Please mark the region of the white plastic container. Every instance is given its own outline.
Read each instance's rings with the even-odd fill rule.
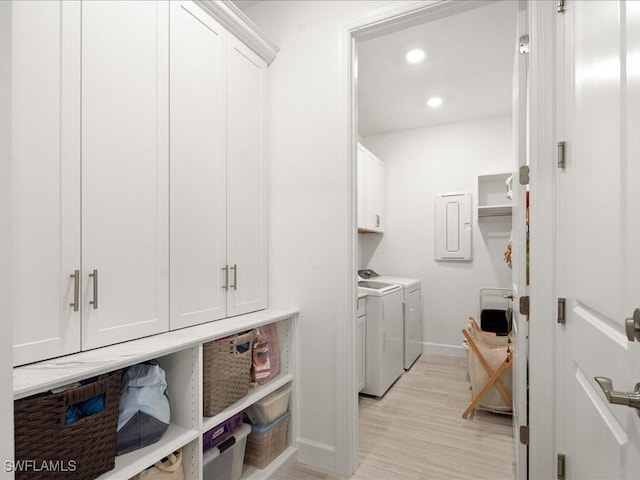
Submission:
[[[256,402],[246,409],[245,413],[253,425],[266,425],[271,423],[286,413],[288,409],[290,400],[291,388],[291,384],[286,384],[262,399]]]
[[[251,430],[251,426],[247,424],[243,424],[234,431],[232,436],[220,445],[206,452],[203,456],[203,479],[208,480],[239,480],[242,474],[247,437]],[[232,439],[236,439],[234,444]]]

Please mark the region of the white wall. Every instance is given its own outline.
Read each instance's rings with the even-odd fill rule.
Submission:
[[[336,416],[337,389],[341,380],[335,371],[345,368],[336,364],[336,339],[345,322],[351,322],[355,300],[350,294],[354,284],[349,257],[350,242],[354,233],[350,224],[351,195],[348,164],[344,160],[347,151],[340,151],[348,132],[337,128],[346,106],[340,103],[339,72],[342,53],[339,48],[340,18],[388,2],[351,1],[263,1],[245,12],[280,48],[280,53],[269,69],[268,105],[269,125],[267,132],[270,165],[269,234],[270,306],[294,305],[299,309],[299,367],[296,385],[298,394],[299,460],[335,472],[339,456],[345,454],[340,446],[349,441],[338,433],[341,427]]]
[[[509,288],[511,284],[511,271],[502,259],[511,231],[511,217],[484,218],[478,222],[475,210],[477,203],[477,175],[483,174],[509,172],[512,168],[511,115],[500,116],[363,138],[363,145],[385,162],[387,174],[387,226],[384,235],[359,234],[360,268],[373,268],[377,273],[421,278],[423,287],[423,312],[425,351],[463,354],[461,331],[470,315],[477,317],[479,309],[478,295],[480,287],[496,287]],[[434,258],[434,197],[437,193],[471,192],[473,197],[474,219],[472,234],[473,262],[436,262]]]
[[[0,2],[0,320],[0,378],[0,382],[5,388],[0,389],[0,478],[13,478],[13,475],[5,471],[4,462],[13,459],[13,389],[7,387],[13,384],[12,367],[11,296],[11,244],[10,240],[11,208],[10,196],[11,178],[10,138],[11,98],[11,2]]]

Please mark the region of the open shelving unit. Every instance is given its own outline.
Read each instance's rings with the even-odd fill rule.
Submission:
[[[477,205],[478,218],[494,216],[512,216],[512,201],[507,196],[507,188],[506,181],[512,173],[499,173],[497,174],[482,175],[478,176],[478,207]]]
[[[14,368],[14,399],[22,398],[60,386],[156,358],[166,374],[171,412],[170,426],[158,442],[147,447],[116,457],[114,469],[99,476],[99,480],[120,480],[130,478],[178,449],[182,449],[185,480],[198,480],[202,478],[203,458],[203,434],[289,382],[292,386],[290,405],[291,416],[286,449],[263,470],[244,465],[242,479],[277,478],[295,462],[297,454],[296,439],[295,367],[296,323],[297,311],[268,309],[262,311],[230,318],[98,349]],[[247,395],[212,417],[204,417],[202,394],[203,382],[202,345],[210,341],[275,322],[280,350],[280,373],[263,385],[250,389]]]

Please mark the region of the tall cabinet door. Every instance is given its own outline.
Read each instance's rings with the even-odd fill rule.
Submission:
[[[226,34],[223,29],[197,6],[190,2],[171,2],[170,15],[170,226],[170,328],[176,329],[226,317],[227,270],[222,270],[226,263],[226,111],[225,90]]]
[[[82,6],[82,249],[84,286],[82,332],[83,349],[93,348],[168,330],[168,87],[168,2],[139,1],[121,2],[83,1]]]
[[[12,8],[13,61],[12,68],[12,234],[13,238],[12,261],[12,288],[13,352],[14,366],[80,351],[80,312],[74,309],[75,277],[71,277],[80,266],[80,101],[79,93],[80,71],[80,2],[47,2],[14,2]]]
[[[386,225],[386,214],[385,210],[386,200],[386,175],[385,164],[379,159],[372,154],[368,153],[366,194],[367,198],[366,207],[366,211],[367,219],[366,223],[369,228],[374,231],[383,231]]]
[[[227,309],[228,317],[266,308],[267,302],[266,195],[263,142],[265,114],[264,107],[266,63],[233,37],[229,36],[227,69],[227,153],[228,187],[227,196],[228,206],[227,259],[230,271],[230,282]]]
[[[367,189],[366,191],[367,183],[366,171],[367,165],[367,151],[358,143],[357,148],[357,204],[358,208],[357,213],[357,228],[367,228],[366,217],[366,199]]]

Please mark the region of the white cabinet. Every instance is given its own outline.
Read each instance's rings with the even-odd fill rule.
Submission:
[[[13,363],[17,365],[80,351],[81,314],[70,305],[74,300],[74,281],[71,276],[80,266],[80,2],[12,2],[13,59],[12,64],[12,189],[11,194],[12,228],[12,275]]]
[[[168,16],[167,4],[150,2],[86,2],[75,2],[14,2],[13,31],[13,112],[12,213],[14,237],[13,281],[14,366],[165,331],[168,327]]]
[[[358,143],[358,231],[383,233],[386,224],[386,173],[385,164],[372,153]]]
[[[193,2],[171,2],[171,299],[171,330],[267,308],[266,218],[266,193],[263,156],[265,62],[230,34]]]
[[[509,186],[508,180],[511,176],[513,182],[512,174],[508,173],[482,175],[478,176],[478,218],[490,216],[510,216],[512,213],[512,207],[511,190]]]
[[[229,36],[227,55],[227,195],[227,258],[230,280],[228,287],[227,316],[237,315],[267,308],[267,271],[266,184],[264,159],[265,85],[267,64],[233,36]]]
[[[82,349],[90,349],[168,330],[168,166],[168,79],[168,2],[114,2],[88,1],[82,3],[82,285]]]
[[[223,3],[108,1],[14,2],[12,17],[12,229],[14,241],[12,271],[14,366],[142,337],[177,328],[266,308],[267,301],[266,236],[266,192],[263,160],[265,60],[275,58],[276,49],[261,33],[242,23],[233,7]],[[254,50],[237,41],[228,30],[241,32]],[[224,19],[224,29],[212,17]]]
[[[356,365],[357,391],[359,392],[363,390],[365,386],[366,370],[366,297],[358,298],[357,303],[356,337]]]
[[[221,268],[226,265],[226,116],[225,87],[226,33],[220,25],[192,2],[171,2],[170,79],[170,185],[170,327],[176,329],[226,317],[226,296]]]

